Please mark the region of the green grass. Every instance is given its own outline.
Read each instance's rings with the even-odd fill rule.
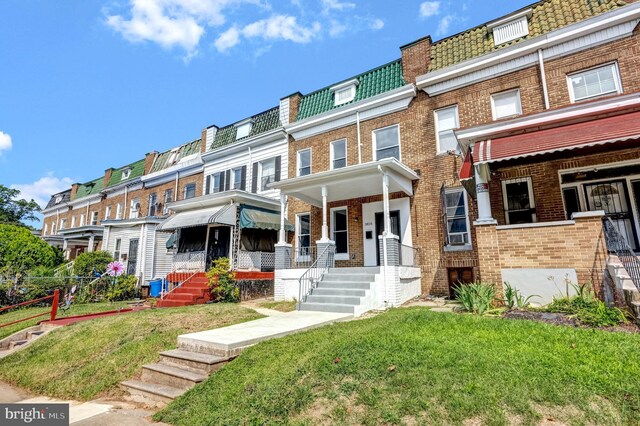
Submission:
[[[296,301],[278,301],[280,302],[272,301],[267,301],[259,303],[259,307],[269,309],[276,310],[282,312],[290,312],[295,310],[296,306]]]
[[[57,316],[58,319],[71,316],[96,313],[113,310],[127,306],[127,302],[117,302],[111,303],[105,302],[103,303],[81,304],[72,304],[70,308],[65,312],[59,309]],[[42,313],[50,312],[51,307],[26,307],[28,308],[14,310],[0,316],[0,325],[8,323]],[[49,316],[43,316],[34,319],[25,321],[6,327],[0,328],[0,340],[25,328],[37,325],[38,322],[49,319]]]
[[[54,331],[23,350],[11,355],[0,362],[0,378],[37,394],[61,398],[90,399],[99,395],[118,394],[117,386],[120,381],[133,377],[145,363],[157,362],[159,358],[158,352],[176,347],[176,337],[181,334],[220,327],[261,317],[256,312],[233,304],[210,304],[168,309],[152,309],[77,323]]]
[[[156,414],[155,419],[178,425],[239,424],[462,424],[467,421],[493,425],[516,424],[536,424],[551,417],[566,424],[598,424],[615,425],[640,424],[640,335],[556,326],[528,321],[431,312],[423,307],[393,310],[369,319],[338,324],[260,344],[248,349],[230,364]]]

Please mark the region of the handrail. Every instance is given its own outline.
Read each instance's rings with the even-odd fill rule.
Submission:
[[[603,219],[603,229],[605,236],[605,241],[608,251],[615,253],[629,275],[636,288],[640,291],[640,260],[633,250],[624,236],[620,233],[611,219],[607,217]]]
[[[162,300],[171,293],[178,288],[179,288],[186,282],[198,274],[200,272],[195,272],[187,278],[179,283],[179,284],[173,287],[170,291],[166,292],[165,293],[164,286],[163,287],[160,294],[160,299]],[[177,272],[173,272],[174,275]]]
[[[305,271],[298,281],[299,285],[299,295],[297,309],[300,310],[301,306],[315,286],[322,278],[322,277],[328,270],[332,266],[335,252],[335,245],[327,245],[311,266]],[[317,264],[324,259],[324,264],[320,266]]]
[[[62,276],[63,272],[67,272],[68,273],[73,269],[75,262],[75,260],[74,260],[60,266],[54,270],[54,276],[58,277]]]
[[[54,321],[57,315],[58,306],[59,300],[59,291],[57,288],[52,295],[47,296],[18,304],[0,308],[0,311],[4,311],[9,309],[28,305],[32,304],[49,299],[52,299],[52,303],[50,312],[46,312],[25,318],[5,324],[0,325],[0,329],[1,328],[16,324],[21,322],[30,320],[38,317],[43,316],[50,314],[50,321]]]

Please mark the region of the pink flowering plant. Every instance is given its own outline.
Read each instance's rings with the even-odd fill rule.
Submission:
[[[110,262],[107,266],[107,267],[105,274],[113,277],[117,277],[121,276],[124,272],[124,266],[121,262],[117,261],[112,261],[114,262]]]

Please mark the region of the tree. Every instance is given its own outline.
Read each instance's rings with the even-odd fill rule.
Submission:
[[[110,252],[103,251],[97,251],[93,252],[86,252],[78,255],[74,261],[74,275],[84,277],[93,276],[94,271],[101,274],[105,272],[108,264],[114,260]]]
[[[0,184],[0,224],[11,224],[23,226],[22,222],[23,220],[34,221],[39,221],[35,214],[41,211],[40,207],[33,199],[29,201],[22,199],[18,199],[20,191],[16,189],[12,189]]]
[[[58,252],[44,241],[31,233],[28,229],[22,226],[12,225],[0,224],[0,275],[12,277],[19,273],[23,274],[37,267],[53,268],[61,260]]]

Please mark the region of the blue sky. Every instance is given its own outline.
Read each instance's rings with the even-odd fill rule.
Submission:
[[[101,176],[106,168],[121,166],[142,158],[146,152],[166,149],[199,137],[201,129],[212,124],[225,125],[277,105],[280,98],[296,91],[309,92],[400,57],[399,46],[429,34],[436,40],[526,6],[531,0],[480,2],[471,1],[247,0],[0,0],[0,183],[21,189],[24,196],[46,203],[48,195],[69,187],[72,182],[82,182]]]

